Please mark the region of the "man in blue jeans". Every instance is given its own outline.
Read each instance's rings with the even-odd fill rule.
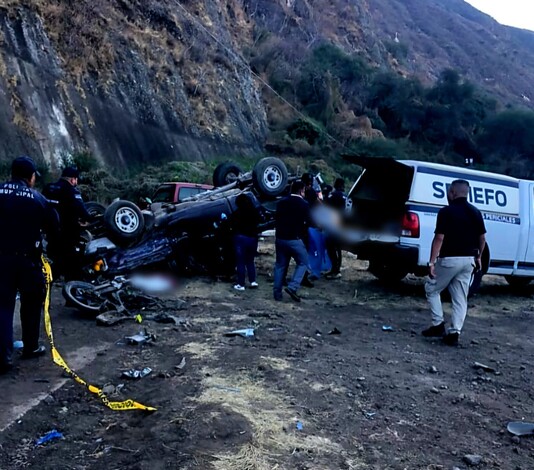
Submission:
[[[274,271],[274,278],[273,293],[274,299],[278,301],[282,300],[282,292],[284,277],[292,257],[296,261],[296,267],[292,278],[285,290],[295,302],[300,302],[301,299],[297,292],[308,267],[308,255],[305,242],[308,228],[311,224],[311,220],[309,204],[304,200],[305,186],[301,181],[295,181],[291,188],[291,195],[278,203],[275,218],[276,240],[276,259]]]

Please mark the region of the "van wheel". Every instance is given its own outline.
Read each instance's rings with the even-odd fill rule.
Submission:
[[[524,287],[528,285],[532,280],[532,278],[530,277],[518,276],[505,276],[505,278],[508,284],[512,287]]]
[[[392,266],[382,263],[378,261],[370,261],[368,271],[381,281],[385,283],[393,283],[398,282],[404,278],[408,273],[408,271],[404,269],[397,266]]]

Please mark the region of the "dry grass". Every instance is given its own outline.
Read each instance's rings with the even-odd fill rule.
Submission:
[[[204,359],[213,357],[214,353],[214,348],[208,344],[202,343],[190,342],[183,346],[178,352],[182,352],[188,353],[192,356],[199,359]]]
[[[302,451],[312,451],[317,455],[326,456],[343,452],[341,446],[325,437],[306,434],[293,430],[297,417],[295,411],[286,404],[286,399],[269,390],[264,383],[241,376],[229,376],[221,371],[204,368],[202,375],[204,379],[204,392],[195,401],[204,404],[214,404],[225,407],[243,416],[251,423],[253,434],[251,442],[242,447],[237,454],[219,454],[214,466],[221,470],[264,470],[277,468],[277,457],[287,457],[298,448]],[[272,358],[263,358],[269,363],[283,365],[283,361]],[[299,417],[305,428],[310,424]]]

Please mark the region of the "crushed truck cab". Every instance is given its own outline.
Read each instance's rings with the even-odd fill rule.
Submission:
[[[360,234],[359,239],[347,244],[346,248],[369,262],[369,270],[380,279],[391,281],[401,279],[408,273],[426,275],[438,210],[447,204],[447,187],[456,179],[466,179],[470,185],[469,202],[479,209],[483,215],[487,231],[487,246],[482,256],[483,273],[502,275],[512,284],[527,284],[534,276],[534,182],[477,170],[427,162],[351,156],[346,155],[346,159],[364,168],[349,194],[352,205],[347,218],[352,231]]]

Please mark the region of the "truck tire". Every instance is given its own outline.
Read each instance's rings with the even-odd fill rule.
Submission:
[[[391,266],[381,262],[377,261],[370,261],[368,271],[381,281],[385,283],[395,283],[401,281],[408,273],[408,271],[404,269],[397,266]]]
[[[505,276],[505,279],[510,286],[516,288],[524,287],[528,285],[532,280],[532,278],[530,277],[518,276]]]
[[[215,187],[220,187],[232,183],[238,179],[243,173],[242,169],[236,164],[232,162],[223,162],[218,165],[215,169],[213,175],[213,183]]]
[[[111,238],[118,242],[130,242],[135,240],[140,236],[144,229],[145,224],[143,215],[140,209],[132,202],[123,200],[118,200],[109,205],[104,214],[104,222]]]
[[[103,216],[106,210],[105,206],[101,204],[96,202],[91,201],[86,203],[85,202],[85,207],[89,214],[94,217]]]
[[[257,162],[252,172],[252,178],[255,189],[263,196],[270,198],[277,197],[285,191],[288,181],[288,172],[286,166],[280,159],[273,157],[266,157]]]

